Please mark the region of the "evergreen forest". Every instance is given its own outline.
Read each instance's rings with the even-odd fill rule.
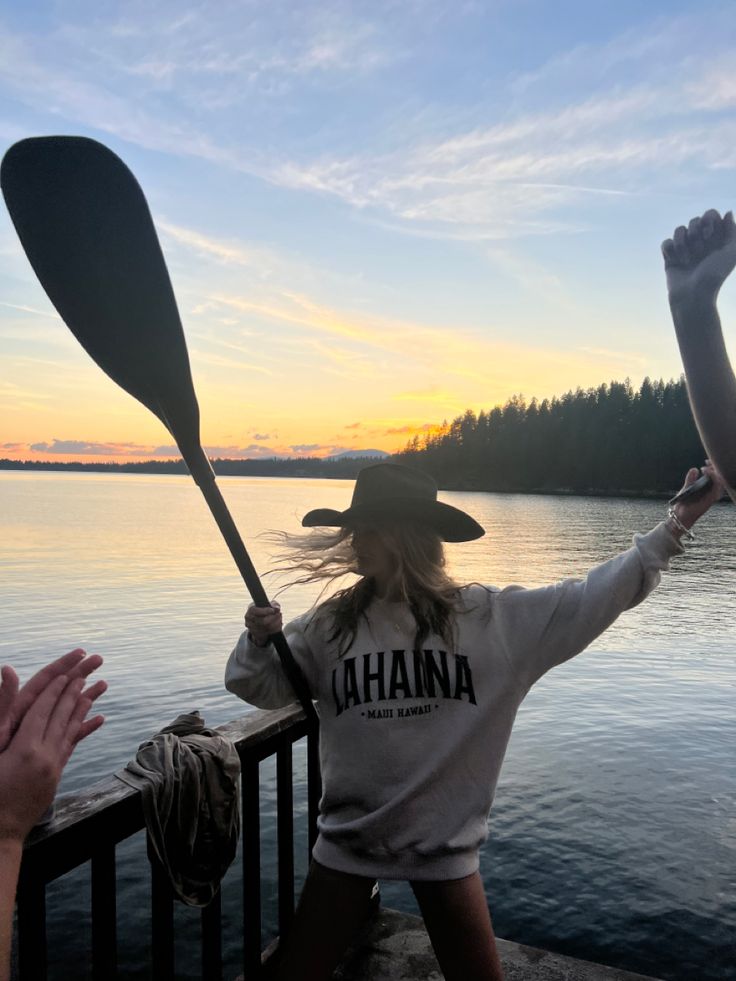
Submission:
[[[514,396],[503,406],[476,414],[469,410],[424,439],[414,438],[393,460],[426,469],[446,489],[597,494],[668,495],[680,487],[688,467],[702,465],[705,454],[690,411],[685,382],[683,378],[667,382],[645,379],[637,392],[627,380],[569,392],[560,397],[526,402],[522,396]]]

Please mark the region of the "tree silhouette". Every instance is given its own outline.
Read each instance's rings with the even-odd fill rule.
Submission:
[[[505,405],[475,414],[469,410],[425,439],[414,438],[392,459],[425,469],[445,488],[533,492],[668,494],[679,488],[686,469],[703,461],[704,453],[690,411],[684,379],[654,382],[647,377],[635,392],[629,379],[573,392],[539,402],[533,398],[528,404],[522,395],[514,395]]]

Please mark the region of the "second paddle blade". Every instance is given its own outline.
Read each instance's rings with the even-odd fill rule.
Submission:
[[[6,153],[0,171],[0,182],[11,217],[32,266],[57,311],[93,359],[117,383],[159,416],[184,451],[199,444],[199,415],[186,346],[171,283],[145,197],[133,174],[113,152],[88,137],[36,137],[16,143]]]

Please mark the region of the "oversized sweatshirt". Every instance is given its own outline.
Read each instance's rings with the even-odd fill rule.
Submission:
[[[349,650],[341,654],[339,642],[333,640],[329,601],[288,624],[284,633],[307,679],[320,716],[320,752],[323,788],[314,858],[329,868],[370,877],[430,880],[461,878],[478,870],[480,846],[488,835],[487,820],[516,712],[529,689],[545,672],[582,651],[624,611],[640,603],[657,584],[671,557],[683,549],[662,523],[645,535],[635,535],[633,547],[595,568],[582,580],[571,579],[543,588],[465,586],[460,591],[452,646],[430,634],[419,651],[414,649],[416,626],[407,605],[374,598],[360,622]],[[258,708],[278,708],[296,700],[272,646],[256,647],[244,632],[231,655],[226,668],[225,687]]]

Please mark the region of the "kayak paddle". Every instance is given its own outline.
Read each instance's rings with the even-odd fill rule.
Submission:
[[[265,591],[215,481],[215,475],[200,442],[199,410],[192,380],[186,344],[169,275],[144,194],[129,168],[111,151],[97,141],[81,137],[54,136],[24,139],[8,149],[0,167],[0,183],[10,215],[31,265],[58,313],[91,357],[118,384],[158,416],[173,437],[192,476],[202,492],[257,607],[270,605]],[[285,672],[310,722],[317,719],[308,686],[282,632],[272,638]]]

